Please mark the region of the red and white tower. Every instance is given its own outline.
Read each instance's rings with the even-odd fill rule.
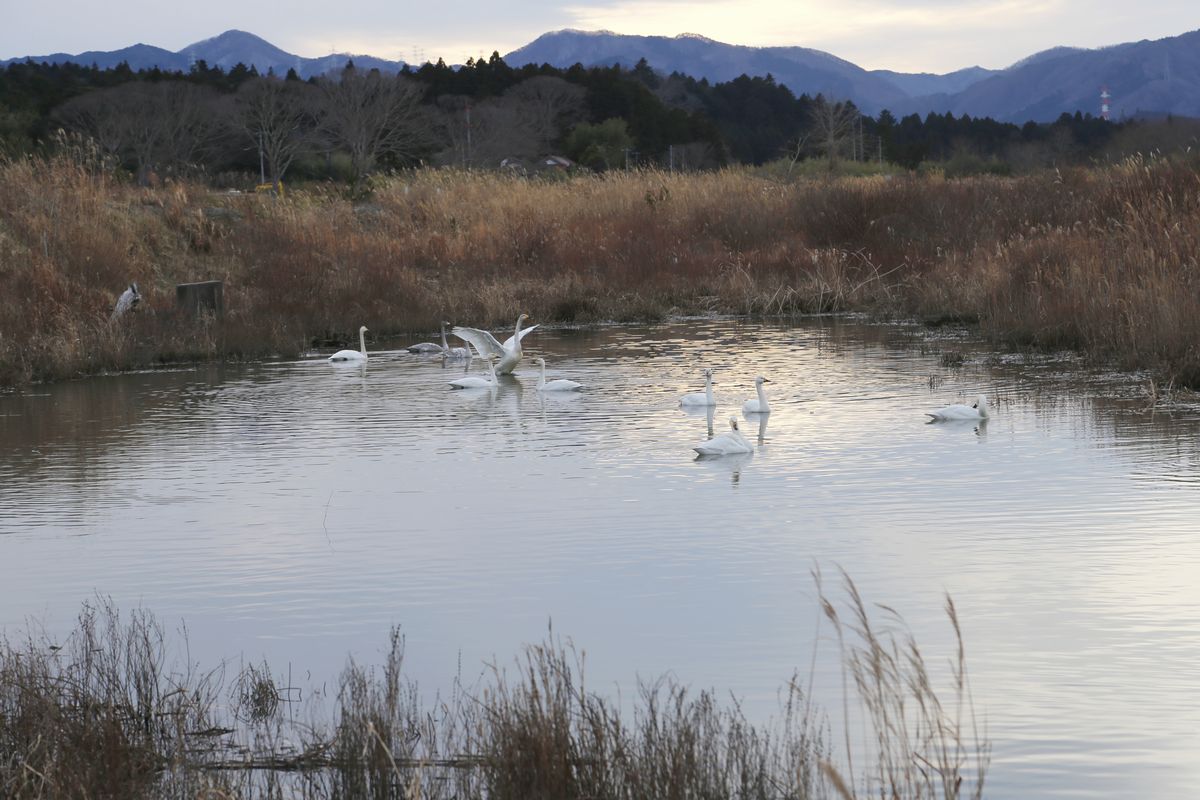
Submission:
[[[1110,116],[1110,102],[1111,96],[1106,86],[1102,86],[1100,94],[1101,106],[1100,117],[1104,120],[1109,120]]]

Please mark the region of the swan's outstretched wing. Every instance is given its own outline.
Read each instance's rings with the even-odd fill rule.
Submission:
[[[452,329],[452,334],[468,342],[485,358],[492,354],[502,358],[505,354],[505,349],[490,332],[474,328],[457,326]]]
[[[519,336],[521,340],[531,331],[538,327],[541,324],[535,324],[520,331]],[[511,336],[504,342],[503,347],[507,349],[513,346],[515,337]]]

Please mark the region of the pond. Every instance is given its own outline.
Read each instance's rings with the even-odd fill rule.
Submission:
[[[950,658],[952,635],[942,610],[944,592],[953,594],[962,623],[975,703],[994,746],[987,797],[1191,797],[1200,783],[1200,535],[1200,407],[1180,403],[1151,409],[1144,377],[1097,372],[1061,356],[1001,355],[960,332],[818,317],[792,325],[723,320],[535,331],[525,340],[527,359],[494,391],[450,391],[445,382],[464,367],[409,355],[399,342],[375,342],[367,365],[333,365],[320,358],[97,377],[0,396],[0,625],[13,634],[34,618],[51,632],[69,630],[82,601],[105,595],[123,609],[146,607],[173,629],[185,624],[193,660],[261,661],[313,683],[335,678],[348,657],[378,660],[394,623],[406,636],[409,675],[431,691],[482,673],[487,662],[510,663],[523,644],[564,635],[586,650],[590,688],[613,695],[668,672],[684,683],[739,697],[752,717],[769,717],[787,678],[816,664],[815,699],[835,717],[842,704],[834,644],[819,623],[812,571],[822,570],[828,592],[842,567],[867,599],[897,609],[936,663]],[[740,423],[756,448],[752,455],[698,460],[691,448],[707,438],[708,417],[679,409],[678,396],[703,389],[702,367],[714,369],[717,434],[765,375],[773,411],[762,429],[754,418]],[[923,412],[984,392],[993,407],[988,423],[926,424]],[[540,397],[533,354],[546,356],[549,374],[585,383],[581,393]]]

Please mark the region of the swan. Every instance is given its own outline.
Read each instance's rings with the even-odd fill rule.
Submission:
[[[407,347],[406,350],[411,353],[426,355],[442,355],[452,358],[465,358],[470,356],[469,348],[449,348],[446,338],[446,321],[441,321],[440,325],[441,339],[441,345],[431,342],[423,342]]]
[[[964,404],[955,404],[947,406],[925,414],[933,421],[964,420],[987,420],[990,415],[985,395],[979,394],[974,405],[968,406]]]
[[[486,358],[490,374],[490,378],[485,378],[475,375],[468,375],[448,381],[450,387],[456,389],[473,389],[482,388],[493,389],[498,386],[498,381],[495,369],[496,357],[493,355]]]
[[[693,448],[700,456],[715,456],[750,453],[754,451],[750,442],[739,431],[737,417],[729,417],[731,430],[721,434]]]
[[[368,357],[365,345],[365,339],[364,335],[369,329],[365,326],[360,326],[359,330],[360,350],[343,349],[328,357],[328,361],[333,362],[366,360]]]
[[[537,392],[554,391],[574,391],[582,388],[582,384],[577,382],[565,379],[558,379],[547,382],[546,378],[545,359],[539,356],[536,361],[541,368],[541,372],[537,387]]]
[[[772,382],[761,375],[755,379],[757,398],[748,400],[744,403],[742,408],[743,414],[769,414],[771,410],[762,384]]]
[[[520,326],[528,317],[525,313],[518,317],[514,334],[501,344],[490,332],[474,328],[459,326],[454,327],[451,332],[463,340],[470,342],[481,355],[485,356],[493,354],[499,359],[496,370],[498,374],[510,374],[522,358],[521,339],[539,325],[533,325],[522,330]]]
[[[450,347],[447,342],[446,335],[446,327],[449,323],[445,321],[441,321],[441,349],[444,356],[450,359],[467,359],[471,358],[471,347],[469,343],[462,347]]]
[[[683,395],[680,400],[680,405],[685,406],[705,406],[712,407],[716,405],[713,393],[712,370],[707,368],[702,371],[705,378],[705,391],[701,392],[691,393]]]

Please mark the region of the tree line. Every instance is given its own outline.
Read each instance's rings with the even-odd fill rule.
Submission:
[[[208,175],[258,173],[268,182],[290,177],[358,180],[378,170],[424,163],[478,168],[528,164],[549,154],[561,154],[595,170],[647,165],[686,169],[811,159],[877,161],[915,168],[930,161],[979,170],[1002,171],[1097,159],[1136,122],[1115,123],[1080,114],[1064,115],[1054,123],[1017,125],[953,114],[896,117],[886,110],[875,117],[863,114],[849,101],[795,94],[768,75],[714,83],[680,74],[661,75],[642,60],[631,68],[533,65],[513,69],[495,53],[454,68],[440,61],[390,74],[356,69],[351,62],[340,72],[303,81],[292,69],[282,77],[239,64],[227,71],[199,61],[186,72],[25,62],[0,69],[0,152],[11,156],[51,149],[57,130],[88,138],[105,158],[128,169],[144,181],[166,174],[197,172]]]

